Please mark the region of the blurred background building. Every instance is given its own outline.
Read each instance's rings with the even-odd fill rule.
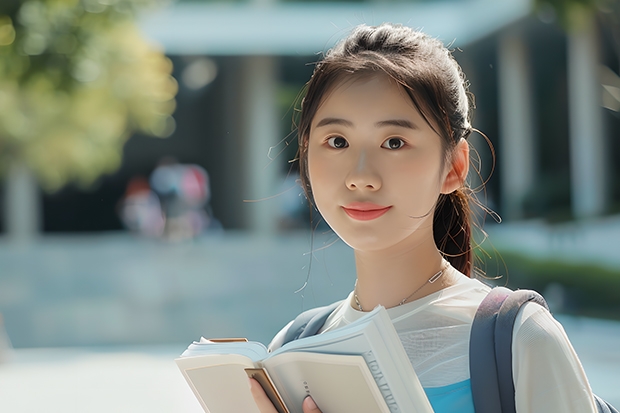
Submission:
[[[8,335],[15,347],[126,345],[187,342],[203,334],[212,336],[243,335],[265,342],[299,310],[340,298],[352,288],[354,269],[350,251],[321,225],[312,239],[307,205],[297,183],[296,136],[291,126],[300,93],[318,57],[357,24],[401,23],[422,30],[449,44],[467,76],[476,104],[473,126],[483,133],[470,137],[480,157],[470,178],[473,187],[486,183],[480,200],[503,218],[501,226],[489,219],[485,228],[490,235],[479,255],[481,271],[510,285],[544,290],[559,313],[620,319],[620,162],[620,7],[617,1],[512,0],[324,1],[214,1],[182,0],[137,14],[137,26],[146,40],[160,46],[172,65],[160,70],[173,74],[176,104],[170,106],[173,92],[155,112],[159,127],[135,127],[121,147],[116,166],[90,177],[87,183],[39,184],[31,173],[5,172],[0,185],[0,309]],[[0,49],[9,36],[0,12]],[[618,376],[602,375],[596,383],[619,383]],[[95,11],[113,1],[84,1]],[[86,172],[95,161],[82,164]],[[146,135],[169,136],[157,140]]]
[[[397,21],[426,31],[457,48],[455,55],[470,80],[477,105],[474,126],[486,134],[496,151],[498,168],[490,175],[493,164],[487,144],[478,135],[473,138],[482,158],[481,175],[488,180],[486,202],[506,220],[540,217],[557,221],[599,216],[620,211],[619,166],[614,160],[620,150],[617,138],[619,99],[617,6],[610,2],[609,10],[594,10],[586,17],[561,25],[562,15],[549,3],[532,4],[526,0],[502,1],[451,1],[318,3],[314,2],[180,2],[142,16],[139,24],[147,37],[161,45],[174,64],[173,75],[179,83],[175,115],[176,127],[168,139],[154,141],[134,134],[124,147],[121,168],[98,179],[94,187],[85,190],[69,185],[54,193],[43,193],[40,230],[45,233],[119,230],[123,228],[116,206],[132,176],[148,177],[162,157],[173,156],[181,162],[198,164],[211,174],[212,212],[226,229],[241,229],[268,233],[277,231],[285,214],[278,206],[283,179],[294,172],[295,136],[290,133],[295,98],[311,74],[316,54],[326,50],[356,24]],[[7,221],[0,227],[7,231]]]

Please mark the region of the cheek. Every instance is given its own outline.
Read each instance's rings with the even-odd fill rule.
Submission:
[[[424,159],[419,159],[415,160],[403,160],[403,162],[394,162],[385,166],[384,171],[391,171],[382,178],[387,181],[384,185],[397,190],[398,196],[409,200],[418,202],[422,201],[426,202],[425,198],[432,196],[438,196],[441,188],[441,177],[437,165]]]
[[[315,205],[324,217],[330,215],[330,211],[337,203],[340,186],[344,184],[341,178],[345,175],[342,166],[327,157],[320,154],[309,152],[308,157],[308,175]]]
[[[308,174],[311,186],[314,194],[321,193],[325,188],[337,175],[337,171],[334,171],[333,163],[328,161],[325,157],[309,149],[308,156]]]
[[[307,155],[307,161],[308,177],[311,189],[312,189],[313,195],[318,186],[317,183],[319,179],[317,175],[317,171],[319,170],[319,166],[317,165],[317,161],[316,157],[311,149],[309,149]]]

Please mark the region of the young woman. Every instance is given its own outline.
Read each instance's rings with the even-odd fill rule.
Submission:
[[[491,289],[472,277],[472,260],[469,197],[466,181],[469,165],[470,108],[463,74],[449,51],[437,40],[406,27],[385,24],[377,27],[359,26],[317,64],[303,101],[299,126],[301,181],[308,197],[338,236],[354,249],[357,275],[355,289],[330,315],[320,332],[336,329],[354,321],[378,305],[386,307],[435,412],[473,413],[469,366],[469,335],[476,308]],[[517,412],[554,413],[596,412],[590,387],[579,361],[563,329],[544,308],[535,304],[526,304],[518,317],[513,336],[513,364]],[[252,392],[261,412],[271,413],[275,410],[258,384],[251,381]],[[321,412],[310,397],[303,401],[304,413]],[[271,348],[281,346],[285,329],[274,338]]]

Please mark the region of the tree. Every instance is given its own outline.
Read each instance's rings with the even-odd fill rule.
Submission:
[[[606,26],[610,30],[613,40],[613,46],[620,59],[620,0],[534,0],[534,7],[540,14],[557,16],[560,24],[564,30],[568,32],[581,29],[585,25],[594,17],[598,16],[602,24]]]
[[[176,82],[171,76],[172,64],[157,48],[144,40],[134,23],[136,10],[152,4],[157,0],[2,0],[0,7],[0,172],[8,176],[7,185],[10,194],[11,185],[26,181],[19,174],[30,173],[46,191],[55,191],[71,181],[87,187],[103,174],[113,172],[120,166],[123,145],[135,130],[158,137],[166,137],[174,130],[174,122],[171,115],[175,107]]]

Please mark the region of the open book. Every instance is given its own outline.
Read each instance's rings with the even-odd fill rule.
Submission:
[[[301,405],[304,398],[310,394],[323,412],[432,413],[432,408],[404,350],[397,333],[384,307],[377,308],[353,323],[335,330],[290,342],[270,354],[262,343],[239,340],[204,340],[192,343],[176,362],[205,411],[212,413],[259,413],[249,390],[248,376],[256,378],[276,407],[279,413],[302,413]]]

